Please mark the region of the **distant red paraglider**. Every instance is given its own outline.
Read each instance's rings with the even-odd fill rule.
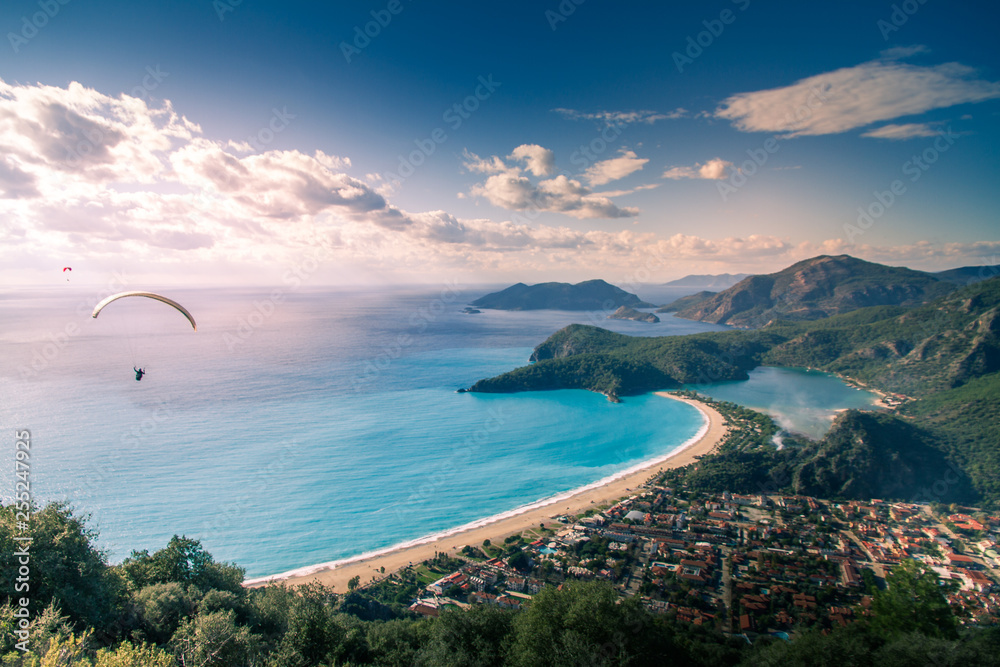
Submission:
[[[64,267],[62,270],[63,274],[64,273],[67,271],[73,272],[71,267]],[[67,281],[69,281],[69,278],[67,278]]]

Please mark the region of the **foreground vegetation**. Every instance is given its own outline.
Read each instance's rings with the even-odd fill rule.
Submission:
[[[243,588],[241,568],[215,561],[196,541],[177,536],[155,553],[137,552],[120,565],[109,566],[83,521],[64,505],[53,503],[33,515],[29,652],[16,650],[14,603],[8,596],[0,609],[0,655],[5,666],[147,667],[212,666],[447,665],[827,665],[953,665],[1000,665],[1000,632],[996,629],[959,630],[933,574],[915,565],[899,568],[886,591],[875,592],[871,617],[827,635],[808,633],[792,642],[764,638],[749,647],[744,639],[671,622],[644,609],[637,598],[621,598],[608,583],[581,583],[542,590],[522,612],[482,606],[445,612],[438,618],[421,618],[406,610],[410,595],[386,595],[387,589],[408,586],[403,577],[388,580],[376,590],[337,595],[322,586]],[[9,596],[16,575],[13,512],[7,507],[0,509],[3,591]]]

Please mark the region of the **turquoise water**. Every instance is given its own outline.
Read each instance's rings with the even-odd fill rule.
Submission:
[[[26,428],[32,432],[32,487],[37,501],[66,500],[86,514],[113,563],[136,549],[161,549],[174,533],[196,538],[217,558],[238,563],[254,578],[352,557],[445,531],[586,485],[669,452],[698,432],[703,420],[693,407],[653,395],[630,397],[619,405],[584,390],[501,395],[459,394],[454,390],[526,363],[532,347],[572,321],[598,325],[631,335],[672,335],[724,328],[668,317],[658,324],[604,320],[605,314],[550,311],[461,313],[463,306],[483,293],[421,290],[283,292],[275,296],[259,290],[162,290],[188,306],[198,321],[197,333],[173,310],[142,299],[119,300],[93,321],[88,311],[103,295],[99,290],[0,291],[0,433]],[[816,405],[837,409],[860,396],[825,377],[761,368],[748,383],[715,386],[706,392],[796,417]],[[13,481],[13,456],[0,458],[0,476]],[[14,482],[0,485],[0,499],[10,501]],[[141,383],[133,380],[133,363],[149,371]]]
[[[768,413],[785,430],[804,434],[815,439],[821,438],[829,429],[837,411],[850,408],[871,408],[877,396],[869,392],[854,388],[833,375],[806,369],[771,367],[760,367],[749,372],[749,380],[688,385],[689,388],[718,400],[729,401]]]
[[[465,298],[435,307],[435,295],[424,292],[287,294],[271,310],[255,292],[183,292],[177,296],[197,315],[198,333],[154,302],[132,304],[93,321],[75,306],[87,296],[34,294],[30,299],[3,298],[2,433],[25,427],[32,432],[32,487],[37,500],[65,499],[86,514],[113,562],[137,549],[159,549],[176,533],[199,539],[216,558],[240,564],[251,578],[351,557],[452,528],[593,482],[666,453],[694,435],[703,424],[699,412],[684,404],[648,394],[615,405],[593,392],[563,391],[508,395],[457,394],[455,389],[525,363],[533,345],[570,321],[587,321],[588,313],[461,313]],[[144,365],[149,375],[135,383],[131,366]],[[681,320],[677,332],[711,328]],[[0,461],[0,473],[13,480],[12,461]],[[670,323],[640,331],[670,333]],[[9,501],[12,485],[3,485],[1,497]],[[627,322],[619,330],[634,331],[637,323]]]

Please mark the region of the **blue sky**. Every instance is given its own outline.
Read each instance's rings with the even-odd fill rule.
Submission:
[[[927,269],[996,263],[999,251],[1000,65],[994,32],[1000,10],[977,3],[903,2],[773,3],[751,0],[656,5],[578,0],[494,3],[340,2],[335,7],[233,0],[163,3],[11,0],[0,9],[0,234],[2,283],[47,283],[63,265],[74,265],[74,279],[102,283],[115,269],[155,284],[269,284],[303,261],[320,266],[310,278],[316,285],[458,280],[464,283],[604,278],[617,283],[647,275],[655,283],[690,273],[765,272],[820,253],[847,253],[875,261]]]

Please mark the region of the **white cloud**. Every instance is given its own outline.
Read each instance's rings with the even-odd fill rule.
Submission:
[[[563,175],[534,183],[516,168],[511,168],[502,173],[491,175],[485,182],[471,187],[470,194],[484,197],[494,205],[514,211],[542,211],[563,213],[576,218],[620,218],[638,215],[639,211],[634,208],[619,208],[608,197],[591,192],[578,181]]]
[[[904,59],[916,55],[930,53],[930,49],[923,45],[914,45],[910,46],[903,46],[886,49],[880,52],[880,56],[885,60],[893,60]]]
[[[642,169],[649,160],[645,158],[639,158],[634,151],[622,150],[620,157],[597,162],[592,165],[584,172],[583,177],[591,186],[596,186],[620,179]]]
[[[614,111],[584,112],[563,108],[556,108],[551,110],[571,120],[594,120],[607,125],[624,125],[637,123],[652,124],[660,120],[676,119],[684,117],[689,114],[686,109],[681,108],[665,113],[660,113],[648,110],[636,111]]]
[[[334,207],[344,214],[364,214],[388,209],[386,200],[365,183],[329,167],[345,165],[345,161],[320,153],[310,157],[298,151],[272,151],[240,158],[225,152],[218,143],[196,138],[169,156],[175,179],[193,189],[209,187],[214,191],[224,195],[242,207],[247,215],[276,219],[288,219],[315,214]]]
[[[717,158],[713,158],[705,163],[692,166],[672,167],[664,172],[663,177],[676,180],[683,179],[697,179],[720,180],[727,178],[732,173],[733,163]]]
[[[866,137],[899,140],[920,137],[927,137],[934,136],[940,133],[934,126],[928,123],[912,123],[908,124],[890,124],[864,132],[861,136]]]
[[[682,266],[700,270],[776,270],[797,260],[834,249],[875,259],[957,265],[989,262],[980,257],[1000,253],[1000,243],[918,245],[898,248],[793,243],[777,236],[754,236],[717,239],[677,234],[668,237],[629,230],[607,230],[532,223],[515,214],[511,220],[460,219],[444,211],[409,212],[399,208],[379,189],[376,174],[359,180],[346,172],[351,160],[316,151],[276,150],[253,154],[237,144],[203,138],[197,125],[175,114],[167,102],[157,107],[127,96],[113,98],[74,83],[63,89],[37,85],[8,85],[0,80],[0,243],[17,250],[0,270],[5,285],[40,279],[34,268],[71,256],[91,267],[134,267],[148,281],[201,283],[224,274],[259,283],[306,254],[322,258],[330,268],[329,282],[410,278],[427,281],[441,275],[461,275],[475,281],[520,275],[548,275],[560,280],[588,278],[598,274],[624,281],[648,257],[664,276]],[[595,192],[568,176],[543,177],[548,151],[523,150],[525,166],[465,155],[487,178],[472,191],[514,211],[538,210],[558,212],[580,219],[630,217],[638,211],[616,206],[610,198],[655,185],[614,192]],[[638,157],[626,152],[592,173],[598,179],[626,173],[637,164]],[[719,158],[690,168],[696,178],[716,178],[732,166]],[[66,157],[84,141],[94,144],[73,160]]]
[[[537,145],[521,145],[512,152],[508,159],[526,162],[527,166],[525,171],[515,164],[508,164],[496,156],[486,160],[465,150],[465,164],[467,169],[491,174],[484,182],[476,184],[470,189],[469,194],[485,198],[494,205],[513,211],[540,211],[561,213],[577,218],[621,218],[635,216],[640,212],[634,208],[621,208],[614,204],[607,195],[592,192],[579,181],[562,174],[550,179],[533,181],[528,174],[536,176],[551,174],[555,170],[554,154],[549,150]],[[608,172],[625,172],[624,162],[617,167],[607,166]],[[594,171],[595,176],[600,179],[602,175]],[[633,160],[625,156],[627,161]]]
[[[976,78],[974,70],[957,62],[928,67],[917,66],[890,60],[877,60],[810,77],[781,88],[737,94],[726,99],[714,113],[716,117],[730,120],[739,130],[747,132],[776,132],[788,137],[841,133],[877,122],[965,103],[979,102],[1000,97],[1000,84]]]
[[[499,157],[493,155],[491,159],[484,159],[464,148],[463,153],[463,165],[469,172],[490,173],[499,173],[504,171],[508,168]]]
[[[549,176],[555,171],[554,152],[535,144],[523,144],[514,149],[509,157],[511,160],[526,162],[526,169],[536,176]]]
[[[621,190],[603,190],[598,193],[602,196],[610,198],[628,195],[640,191],[655,189],[661,186],[661,183],[653,183],[649,184],[639,185],[629,189]]]

